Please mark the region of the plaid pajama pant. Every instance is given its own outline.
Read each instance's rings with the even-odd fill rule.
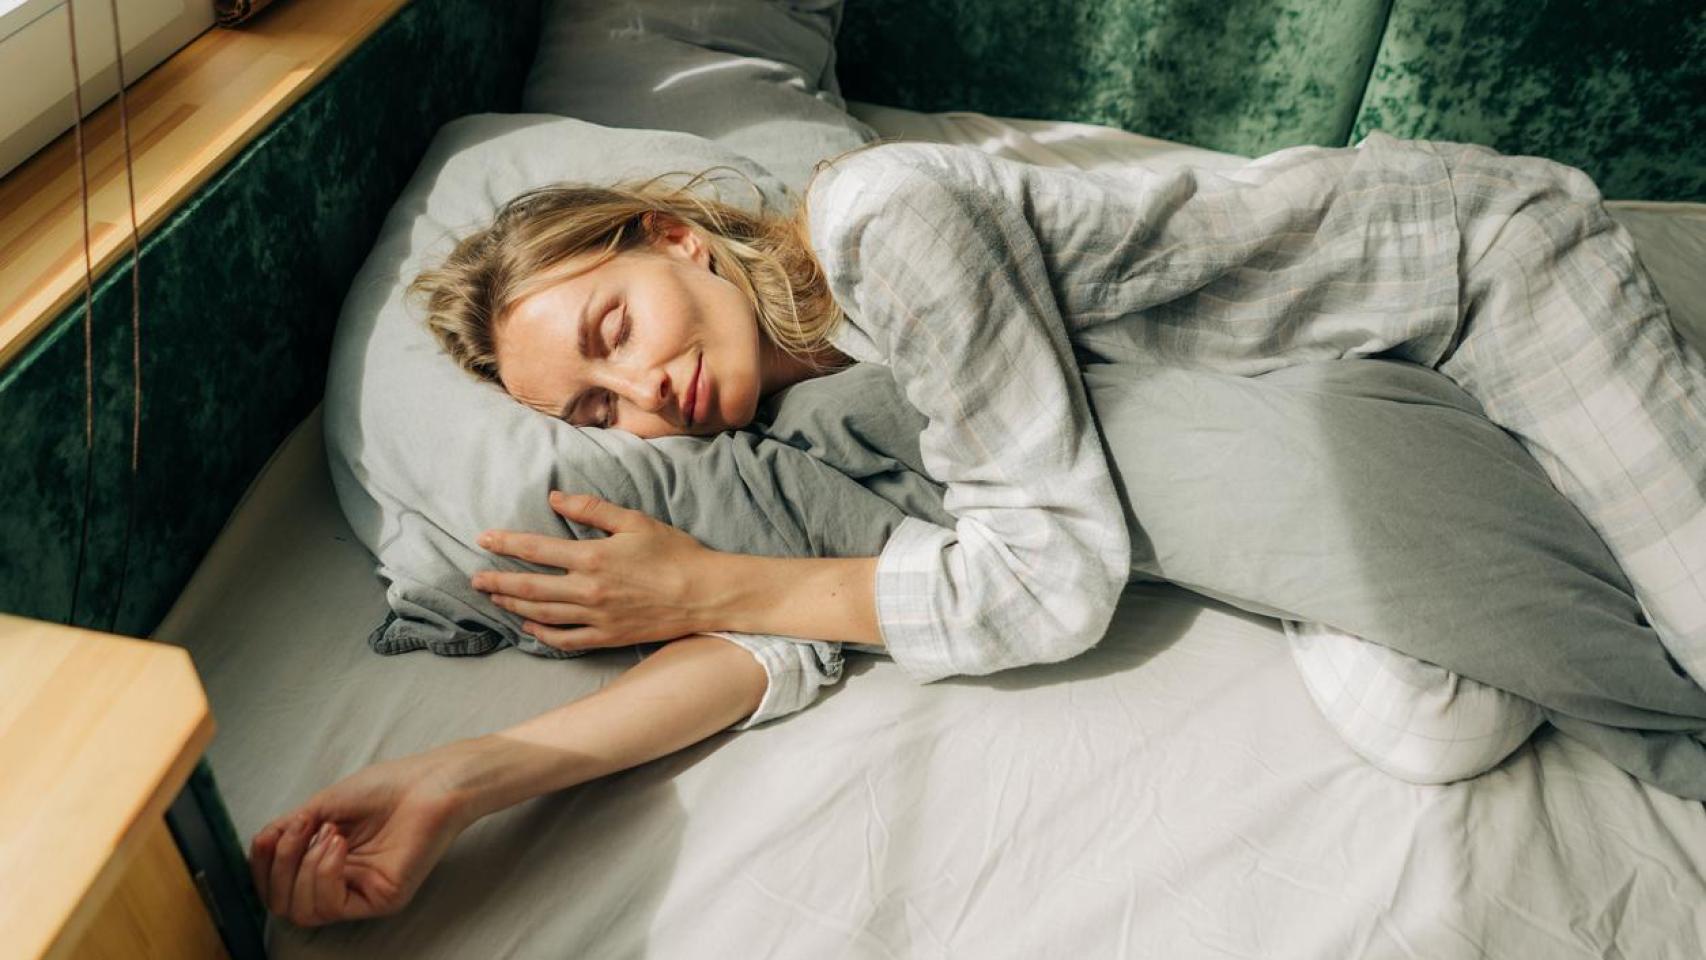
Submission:
[[[1631,237],[1608,214],[1590,177],[1568,166],[1527,157],[1517,164],[1481,146],[1434,144],[1448,168],[1460,226],[1462,300],[1458,340],[1437,366],[1481,403],[1489,418],[1512,433],[1538,461],[1556,487],[1584,514],[1628,576],[1649,620],[1667,649],[1696,682],[1706,686],[1706,360],[1677,333],[1655,284],[1638,261]]]
[[[1116,319],[1075,338],[1103,361],[1178,364],[1252,375],[1298,362],[1344,356],[1387,355],[1435,367],[1477,399],[1490,419],[1514,435],[1610,547],[1667,650],[1696,682],[1706,686],[1706,360],[1680,337],[1626,230],[1611,219],[1591,178],[1576,169],[1541,158],[1509,156],[1472,144],[1402,141],[1374,132],[1355,151],[1302,147],[1271,154],[1219,181],[1202,177],[1184,201],[1168,208],[1146,247],[1071,236],[1055,243],[1090,264],[1066,268],[1128,277],[1108,304],[1089,302],[1069,311],[1079,317]],[[1117,257],[1132,249],[1166,251],[1158,270],[1138,261],[1095,261],[1104,248]],[[1137,315],[1119,298],[1144,300]],[[1104,193],[1108,207],[1124,198]]]
[[[1514,434],[1606,543],[1628,577],[1654,631],[1675,660],[1696,682],[1706,686],[1706,360],[1678,334],[1626,231],[1610,218],[1591,179],[1575,168],[1527,157],[1517,163],[1481,146],[1435,143],[1448,171],[1460,232],[1461,310],[1452,342],[1434,365],[1479,400],[1489,418]],[[1447,782],[1483,773],[1521,744],[1541,721],[1541,710],[1525,700],[1319,624],[1286,622],[1287,635],[1307,690],[1345,742],[1375,766],[1412,782]]]

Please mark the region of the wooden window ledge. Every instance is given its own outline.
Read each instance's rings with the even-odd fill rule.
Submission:
[[[139,229],[143,238],[408,2],[404,0],[285,0],[238,28],[211,28],[130,86],[127,93]],[[54,319],[80,298],[84,278],[82,216],[74,133],[68,131],[0,180],[0,370],[10,364]],[[129,211],[116,97],[84,122],[89,172],[91,249],[96,280],[129,253]]]

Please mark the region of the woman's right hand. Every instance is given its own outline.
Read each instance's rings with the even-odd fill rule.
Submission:
[[[468,746],[462,742],[415,755],[371,765],[318,792],[297,809],[274,820],[255,835],[249,848],[253,881],[268,911],[303,927],[391,914],[403,909],[456,836],[473,821],[458,793],[458,759]]]

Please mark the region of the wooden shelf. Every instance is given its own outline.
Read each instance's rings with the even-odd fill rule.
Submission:
[[[212,28],[136,82],[127,90],[139,229],[144,237],[270,124],[406,4],[408,0],[282,0],[241,28]],[[48,324],[81,296],[84,274],[79,176],[73,133],[69,131],[0,180],[0,369],[9,364]],[[129,253],[129,212],[116,97],[84,122],[89,172],[91,246],[95,279]]]

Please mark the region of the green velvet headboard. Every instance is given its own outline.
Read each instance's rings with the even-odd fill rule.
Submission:
[[[1251,156],[1297,144],[1346,145],[1377,128],[1397,136],[1482,142],[1508,153],[1539,154],[1581,167],[1595,177],[1607,197],[1706,201],[1706,5],[1694,0],[1051,0],[849,0],[838,46],[843,92],[854,99],[924,110],[966,109],[1001,115],[1099,123]]]
[[[96,301],[96,443],[92,458],[83,449],[80,311],[73,308],[0,375],[0,610],[135,634],[153,630],[267,455],[321,396],[328,343],[341,300],[387,209],[439,124],[464,112],[514,109],[535,42],[539,0],[415,0],[145,241],[142,264],[145,353],[141,474],[130,489],[128,275],[122,267],[98,281]],[[1706,5],[1647,0],[847,0],[837,66],[848,97],[924,110],[968,109],[1003,115],[1092,121],[1250,155],[1298,143],[1346,144],[1377,127],[1399,135],[1465,139],[1554,157],[1589,169],[1611,197],[1706,200]]]

